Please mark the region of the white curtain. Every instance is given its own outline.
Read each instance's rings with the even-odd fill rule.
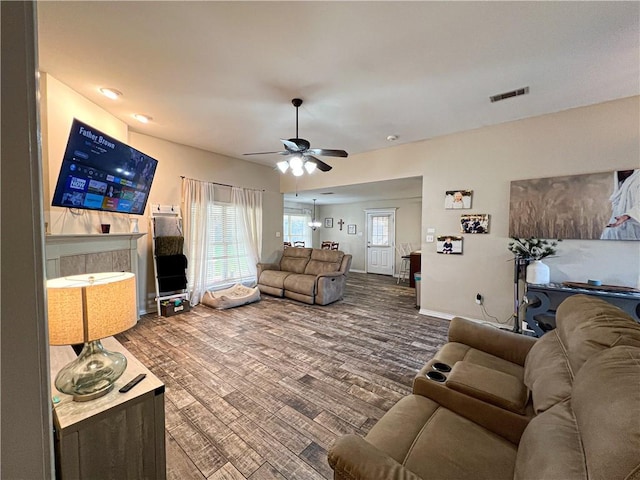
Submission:
[[[185,251],[188,261],[187,277],[191,305],[197,305],[206,291],[206,282],[207,260],[210,256],[207,234],[209,227],[208,206],[214,202],[214,184],[183,178],[181,207],[183,216],[183,227],[185,240],[184,245]]]
[[[238,222],[242,235],[246,239],[248,251],[253,257],[253,262],[249,262],[249,267],[253,276],[257,276],[257,264],[260,260],[261,256],[262,236],[262,191],[244,189],[236,187],[232,187],[231,203],[236,208]]]

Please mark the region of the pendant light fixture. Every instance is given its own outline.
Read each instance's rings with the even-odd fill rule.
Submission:
[[[314,204],[313,211],[313,216],[312,221],[308,223],[308,225],[314,232],[317,228],[321,227],[321,222],[317,220],[316,219],[316,199],[313,199]]]

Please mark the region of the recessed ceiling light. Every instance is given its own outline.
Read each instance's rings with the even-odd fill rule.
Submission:
[[[147,115],[139,114],[133,114],[134,118],[140,122],[145,124],[152,120],[153,118]]]
[[[386,140],[392,142],[390,141],[394,141],[398,139],[398,136],[396,135],[390,135],[388,136],[387,136]]]
[[[112,88],[100,88],[100,92],[105,96],[109,98],[114,100],[118,98],[123,95],[122,92]]]

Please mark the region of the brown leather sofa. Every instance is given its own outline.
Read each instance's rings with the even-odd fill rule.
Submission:
[[[310,304],[326,305],[334,302],[342,298],[346,282],[346,278],[351,264],[352,256],[338,250],[286,247],[278,263],[265,264],[260,262],[257,266],[258,285],[260,292],[281,297],[286,297]]]
[[[329,461],[336,479],[464,479],[567,480],[608,479],[640,480],[640,325],[620,309],[594,297],[576,295],[564,300],[557,312],[557,328],[537,340],[457,318],[452,321],[448,342],[414,379],[413,394],[403,398],[376,423],[365,438],[349,434],[339,438],[329,452]],[[439,372],[433,366],[448,370],[437,363],[451,366],[451,371]]]

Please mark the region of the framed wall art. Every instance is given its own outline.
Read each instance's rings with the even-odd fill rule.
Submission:
[[[324,227],[327,228],[333,228],[333,218],[325,218],[324,221]]]
[[[473,190],[467,190],[459,189],[457,190],[449,190],[445,192],[445,209],[471,209]]]
[[[626,240],[640,240],[640,214],[638,204],[638,193],[640,189],[640,168],[606,172],[512,181],[510,187],[509,236],[522,238],[533,237],[540,238]]]
[[[437,249],[437,253],[446,254],[463,254],[463,237],[455,235],[445,235],[443,236],[438,236],[436,245]]]
[[[489,214],[462,214],[460,219],[461,229],[461,233],[474,234],[483,234],[489,233]]]
[[[348,224],[347,227],[347,233],[353,235],[357,234],[356,233],[356,225],[354,224]]]

